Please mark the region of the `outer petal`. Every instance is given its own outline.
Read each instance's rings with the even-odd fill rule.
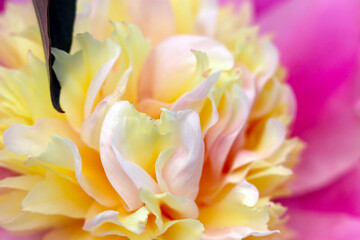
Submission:
[[[302,196],[285,199],[281,202],[285,205],[292,209],[302,209],[311,211],[326,212],[346,213],[350,215],[360,217],[360,189],[357,184],[360,182],[360,162],[359,160],[352,170],[347,172],[342,176],[336,180],[330,185],[322,189]]]
[[[289,68],[289,82],[293,87],[298,100],[298,117],[295,123],[295,134],[300,134],[305,130],[315,124],[322,113],[323,107],[327,100],[338,86],[349,79],[349,76],[354,73],[359,43],[360,25],[359,27],[360,17],[360,2],[356,0],[343,1],[341,0],[335,0],[330,3],[325,0],[295,0],[291,1],[285,1],[260,16],[258,20],[262,30],[265,33],[273,33],[275,42],[281,52],[282,62]]]
[[[311,240],[316,239],[337,240],[358,239],[360,234],[360,222],[359,218],[355,218],[345,214],[337,213],[321,213],[308,211],[296,210],[290,210],[290,220],[289,224],[292,228],[298,232],[298,234],[295,240]]]
[[[359,83],[354,82],[341,87],[324,108],[324,112],[318,121],[317,125],[305,130],[301,135],[307,144],[307,148],[302,156],[302,160],[295,170],[297,177],[292,184],[292,189],[295,194],[299,194],[318,189],[329,184],[347,172],[357,163],[360,156],[360,149],[358,144],[360,141],[360,119],[358,113],[357,99],[360,99],[360,88]]]

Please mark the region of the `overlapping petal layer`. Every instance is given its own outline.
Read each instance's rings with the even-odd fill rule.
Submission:
[[[250,237],[264,237],[276,233],[281,226],[284,208],[272,202],[272,197],[288,193],[285,184],[290,178],[293,166],[302,145],[298,139],[290,139],[288,128],[294,118],[295,102],[292,91],[285,82],[277,51],[267,38],[260,37],[255,28],[250,25],[251,15],[247,4],[238,16],[228,7],[218,7],[215,0],[189,1],[157,0],[151,6],[145,1],[83,1],[78,2],[78,13],[75,24],[74,43],[70,54],[52,48],[55,59],[54,69],[62,88],[60,100],[66,114],[60,115],[51,108],[45,67],[37,54],[30,54],[28,62],[19,60],[15,64],[1,68],[0,82],[5,90],[0,92],[0,117],[5,146],[0,152],[0,165],[13,171],[13,175],[0,181],[0,208],[7,210],[0,217],[0,225],[7,230],[29,233],[43,232],[43,239],[239,239]],[[32,43],[39,47],[39,41],[32,38]],[[13,28],[17,33],[22,34],[24,30]],[[31,41],[30,36],[25,34],[24,38]]]

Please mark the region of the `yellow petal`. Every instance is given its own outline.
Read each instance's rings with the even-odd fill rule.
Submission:
[[[85,118],[90,115],[95,102],[98,102],[97,97],[99,90],[120,54],[121,48],[108,39],[102,42],[97,41],[88,33],[79,34],[76,39],[79,43],[81,47],[80,51],[72,55],[66,53],[57,49],[52,49],[52,52],[55,56],[55,61],[53,67],[62,87],[62,92],[60,100],[62,106],[70,123],[76,130],[80,130],[82,124]]]
[[[84,218],[89,208],[92,201],[78,185],[73,183],[66,179],[49,172],[48,172],[45,180],[37,184],[28,194],[22,203],[23,209],[26,211],[48,215],[61,215],[73,218]]]

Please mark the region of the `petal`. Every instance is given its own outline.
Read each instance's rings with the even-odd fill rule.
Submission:
[[[293,209],[295,210],[290,210],[290,217],[289,226],[293,228],[297,232],[297,236],[294,240],[305,240],[322,239],[333,240],[356,239],[359,237],[360,231],[360,222],[359,218],[352,217],[348,215],[340,213],[320,213],[311,211],[307,211],[299,210]],[[317,222],[314,225],[314,219]]]
[[[156,43],[174,34],[175,32],[175,21],[169,1],[165,0],[153,0],[150,5],[147,0],[141,0],[137,1],[131,1],[130,7],[132,22],[139,26],[142,30],[145,36],[150,39],[155,43]]]
[[[168,239],[179,240],[185,239],[190,240],[195,240],[200,239],[204,230],[204,228],[201,222],[197,220],[193,219],[185,219],[181,220],[177,220],[171,221],[166,224],[165,225],[165,231],[159,238],[159,239],[166,240]]]
[[[121,164],[129,160],[122,158],[118,159],[116,155],[115,150],[113,147],[113,140],[117,127],[120,123],[125,124],[128,116],[132,114],[136,114],[132,107],[128,102],[118,102],[112,106],[105,118],[100,137],[100,150],[101,160],[106,174],[111,184],[124,201],[128,209],[133,210],[138,208],[142,205],[138,193],[139,189],[125,170]],[[143,171],[133,165],[128,167],[135,171],[131,173],[139,173],[142,177],[146,176],[146,179],[149,179]],[[143,187],[153,185],[152,181]],[[135,144],[129,140],[127,144]],[[120,131],[117,135],[122,134]],[[136,180],[135,175],[133,179]],[[132,146],[136,147],[137,145]]]
[[[117,58],[119,57],[121,48],[109,39],[102,42],[97,41],[88,33],[87,33],[77,35],[77,40],[81,47],[80,51],[72,55],[66,53],[57,49],[52,49],[55,59],[54,65],[53,67],[62,87],[62,92],[60,101],[68,119],[71,124],[76,130],[80,130],[82,124],[86,117],[88,117],[93,109],[94,103],[101,87]],[[73,79],[77,79],[77,81],[73,81]]]
[[[42,233],[32,234],[25,234],[23,235],[15,234],[8,232],[5,230],[1,228],[0,229],[0,235],[2,239],[3,240],[36,240],[41,239],[42,235],[43,235]]]
[[[184,198],[180,196],[176,196],[169,193],[157,194],[153,194],[150,192],[143,189],[140,193],[142,201],[144,202],[146,207],[150,212],[156,216],[155,222],[157,226],[160,230],[164,228],[164,213],[172,219],[179,219],[198,218],[198,208],[194,201]]]
[[[269,231],[268,229],[270,202],[266,199],[261,199],[257,202],[258,196],[258,192],[255,187],[243,181],[239,186],[234,188],[224,199],[217,203],[200,208],[199,220],[203,223],[206,229],[205,233],[206,239],[212,239],[211,236],[215,239],[227,239],[226,236],[233,237],[228,239],[242,239],[250,235],[250,234],[262,236],[271,234],[278,231]],[[246,205],[254,205],[251,207]],[[249,196],[244,196],[250,194]]]
[[[217,0],[205,0],[201,1],[202,5],[198,14],[196,25],[196,29],[198,34],[205,35],[210,37],[214,37],[216,29],[217,19],[217,15],[218,9]]]
[[[1,213],[2,213],[0,217],[1,227],[9,231],[22,232],[26,232],[30,233],[36,231],[38,232],[45,229],[63,224],[64,224],[65,217],[54,215],[54,216],[28,212],[23,210],[21,205],[23,200],[26,195],[26,192],[17,190],[13,190],[8,193],[1,195],[0,202],[0,209]]]
[[[184,94],[175,102],[171,108],[172,111],[178,111],[182,110],[191,109],[197,111],[200,115],[205,103],[206,99],[207,99],[211,89],[218,81],[220,77],[221,72],[216,72],[210,76],[201,83],[193,90]],[[210,115],[205,113],[203,117],[200,116],[200,121],[201,121],[203,136],[207,133],[208,129],[212,127],[218,120],[219,116],[215,102],[210,96],[209,99],[211,102],[211,110],[207,109],[205,111],[211,111]]]
[[[152,50],[142,72],[139,84],[140,88],[139,93],[143,98],[150,97],[169,103],[173,102],[185,92],[192,90],[199,84],[199,80],[190,82],[192,76],[196,70],[197,56],[192,53],[192,49],[206,53],[209,63],[209,68],[214,71],[221,70],[227,70],[232,68],[234,63],[234,58],[227,48],[220,43],[210,38],[198,36],[181,35],[168,38],[160,43]],[[201,75],[205,69],[202,69]]]
[[[285,1],[260,16],[259,21],[261,28],[264,33],[272,33],[275,37],[275,42],[281,53],[281,61],[289,70],[289,82],[293,87],[298,100],[298,117],[294,127],[295,134],[300,134],[308,128],[317,123],[318,117],[322,115],[324,109],[324,105],[338,87],[344,82],[349,80],[349,76],[353,74],[356,67],[357,55],[359,43],[360,26],[359,25],[360,17],[358,13],[360,10],[360,3],[356,0],[343,1],[339,0],[332,1],[330,5],[328,1],[323,0],[309,1],[295,0],[293,1]]]
[[[75,172],[76,178],[78,182],[81,187],[88,195],[92,197],[98,202],[105,206],[112,206],[117,205],[121,201],[119,197],[109,182],[102,167],[100,158],[98,152],[95,151],[86,147],[82,147],[78,150],[77,146],[72,142],[69,144],[73,154]]]
[[[13,152],[18,154],[27,156],[31,155],[33,156],[37,156],[46,151],[48,144],[51,140],[51,136],[54,135],[63,137],[67,137],[71,139],[78,139],[75,133],[69,127],[67,123],[59,120],[51,119],[47,119],[43,118],[36,122],[35,125],[31,126],[22,125],[18,124],[14,124],[4,132],[4,142],[7,149]]]
[[[275,118],[270,118],[266,123],[263,130],[262,137],[260,137],[254,149],[248,150],[245,149],[240,151],[236,154],[234,162],[231,168],[234,170],[244,165],[257,159],[269,157],[272,154],[280,147],[284,140],[286,136],[286,129],[283,123],[279,120]]]
[[[355,78],[353,83],[347,84],[341,87],[331,98],[324,108],[322,116],[318,120],[317,124],[303,131],[300,136],[306,141],[307,147],[302,155],[302,160],[295,169],[296,176],[295,180],[292,184],[292,189],[295,195],[306,193],[331,184],[336,179],[343,175],[356,165],[360,156],[360,149],[357,144],[360,140],[360,118],[357,112],[357,99],[360,99],[359,84]]]
[[[164,111],[161,117],[165,119],[167,118],[175,122],[173,134],[178,138],[172,156],[164,163],[162,168],[160,168],[157,174],[157,177],[163,179],[167,186],[169,192],[175,195],[184,197],[193,200],[196,198],[199,190],[199,185],[204,159],[204,143],[202,137],[199,115],[193,111],[183,111],[176,114],[169,111]]]
[[[81,128],[81,134],[82,140],[94,149],[99,150],[99,143],[101,128],[106,115],[112,105],[117,101],[118,101],[125,91],[127,82],[132,71],[132,67],[129,67],[122,76],[118,83],[118,85],[112,94],[108,96],[97,105],[95,109],[84,122]]]
[[[35,213],[39,213],[47,215],[63,215],[74,218],[84,218],[91,203],[91,200],[87,194],[76,184],[68,180],[48,172],[45,180],[37,184],[28,194],[25,198],[22,203],[23,210]]]
[[[300,196],[282,200],[282,203],[290,208],[297,208],[312,211],[322,212],[325,213],[329,212],[338,213],[344,213],[360,218],[360,208],[359,204],[360,198],[360,190],[358,184],[360,181],[360,161],[358,160],[357,164],[350,169],[343,175],[337,179],[330,185],[317,191]]]
[[[83,228],[87,231],[91,231],[94,235],[103,236],[112,234],[124,236],[125,234],[126,236],[133,235],[131,236],[139,235],[144,232],[148,218],[149,212],[144,206],[133,213],[123,212],[119,212],[111,210],[105,211],[100,213],[87,222],[85,224]]]

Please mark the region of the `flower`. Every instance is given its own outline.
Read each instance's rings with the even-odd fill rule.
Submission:
[[[358,206],[359,198],[359,148],[360,128],[358,110],[359,92],[359,50],[360,42],[359,11],[360,7],[358,1],[282,1],[254,1],[256,12],[255,16],[263,31],[274,35],[274,41],[279,49],[282,60],[289,72],[289,83],[293,88],[298,101],[298,111],[293,134],[301,137],[306,143],[306,148],[302,156],[302,160],[295,170],[295,178],[292,184],[293,197],[281,200],[289,209],[290,220],[289,225],[298,232],[298,239],[328,239],[332,240],[357,239],[359,235],[359,210]]]
[[[299,139],[289,137],[289,128],[295,115],[295,100],[291,89],[284,80],[285,73],[278,60],[278,52],[266,36],[262,37],[251,23],[251,6],[246,4],[237,15],[230,6],[218,8],[215,0],[192,1],[154,0],[149,4],[146,0],[130,1],[83,1],[78,2],[74,41],[70,54],[53,48],[55,59],[53,67],[62,87],[60,102],[66,114],[61,114],[52,109],[40,37],[33,10],[29,5],[9,5],[0,22],[3,36],[0,40],[0,58],[3,66],[0,70],[0,132],[3,136],[0,165],[12,171],[14,176],[1,179],[0,225],[9,231],[25,234],[40,234],[42,239],[239,239],[250,237],[270,237],[281,229],[286,238],[283,215],[285,208],[279,203],[273,203],[272,198],[289,194],[286,185],[292,174],[291,170],[303,145]],[[13,16],[23,16],[15,21],[11,20]]]

